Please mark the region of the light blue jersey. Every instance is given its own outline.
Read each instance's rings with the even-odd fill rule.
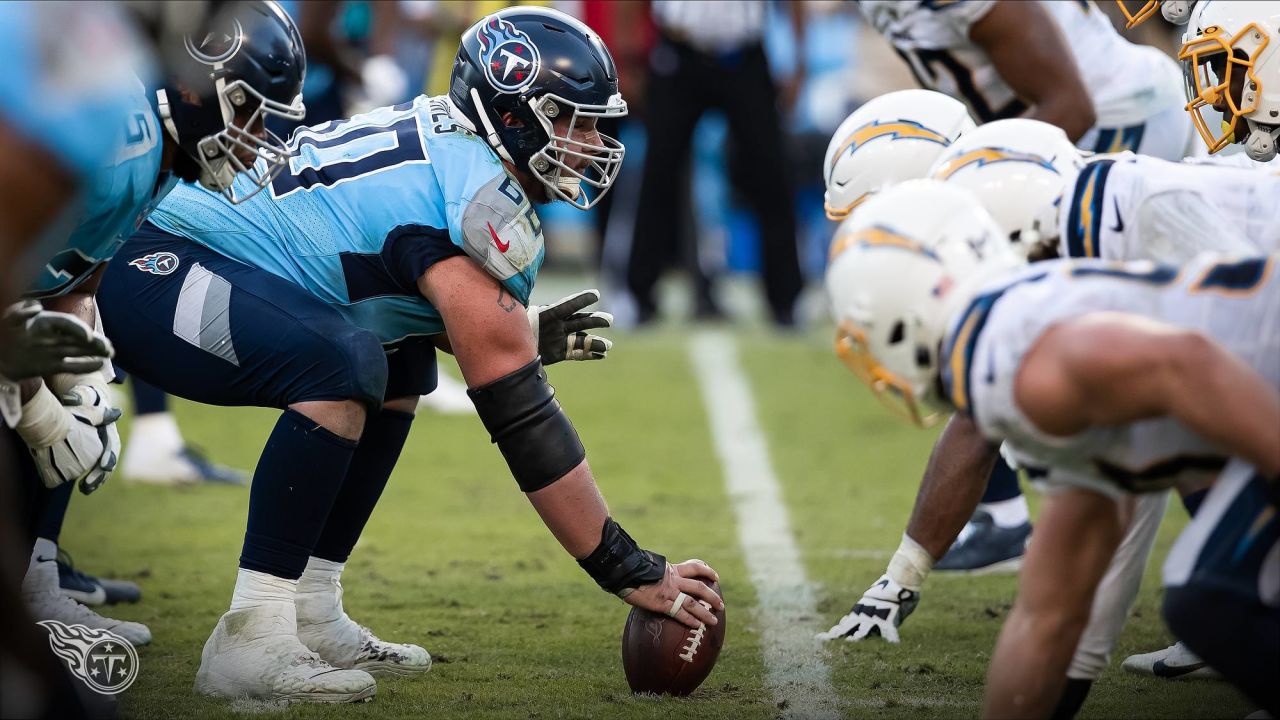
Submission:
[[[46,261],[27,293],[28,297],[45,298],[67,293],[90,276],[96,268],[108,261],[176,184],[176,178],[161,171],[163,144],[157,115],[149,103],[147,89],[136,79],[134,91],[129,98],[126,120],[116,125],[116,153],[82,189],[80,210],[73,230],[61,250]]]
[[[2,2],[0,12],[0,121],[46,152],[76,180],[78,193],[23,259],[22,282],[36,275],[30,294],[41,298],[65,292],[111,257],[124,238],[135,229],[152,204],[160,161],[159,127],[140,78],[150,78],[152,65],[117,7],[102,3],[50,3]]]
[[[130,113],[130,99],[139,74],[149,73],[148,59],[117,8],[103,3],[0,2],[0,118],[22,135],[43,148],[82,182],[91,181],[101,167],[116,156],[121,140],[119,130]]]
[[[444,329],[439,312],[420,295],[415,282],[434,261],[465,253],[499,281],[519,302],[526,303],[545,254],[540,223],[528,198],[486,143],[465,127],[447,97],[423,98],[295,132],[288,144],[297,154],[269,189],[234,207],[222,197],[190,184],[180,184],[148,219],[163,230],[190,239],[226,256],[290,280],[336,308],[354,324],[374,332],[384,344],[409,336],[437,334]]]

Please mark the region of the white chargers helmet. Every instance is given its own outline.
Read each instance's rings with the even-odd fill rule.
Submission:
[[[1186,107],[1211,154],[1234,142],[1242,142],[1249,157],[1260,162],[1267,162],[1276,156],[1280,125],[1280,1],[1215,0],[1199,2],[1193,12],[1178,58],[1182,62],[1189,103]]]
[[[838,227],[825,283],[837,329],[835,343],[837,355],[858,378],[868,385],[888,408],[919,426],[931,425],[938,417],[933,411],[950,409],[939,390],[939,348],[949,320],[981,285],[996,275],[1023,264],[1023,259],[1013,250],[1006,235],[970,192],[958,186],[928,179],[905,181],[869,199],[857,212]]]
[[[911,89],[881,95],[865,103],[842,122],[830,141],[824,160],[823,173],[826,190],[824,206],[829,219],[841,220],[870,195],[901,181],[924,177],[933,160],[962,133],[974,128],[974,123],[963,103],[943,94],[929,90]]]
[[[1059,212],[1063,195],[1084,161],[1083,155],[1070,141],[1060,128],[1043,122],[1026,119],[1006,119],[983,125],[953,143],[933,165],[929,177],[970,189],[1014,244],[1025,254],[1040,243],[1052,243],[1057,238]]]
[[[1184,25],[1189,21],[1192,10],[1196,4],[1196,0],[1149,0],[1139,3],[1135,0],[1115,0],[1126,20],[1126,29],[1131,29],[1141,24],[1154,15],[1155,11],[1159,9],[1164,19],[1170,23],[1177,25]]]

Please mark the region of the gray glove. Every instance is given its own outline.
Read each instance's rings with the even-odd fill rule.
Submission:
[[[38,302],[26,301],[10,307],[0,318],[0,374],[12,380],[19,380],[61,373],[86,373],[101,369],[105,358],[113,356],[112,344],[102,335],[74,316],[64,313],[43,310]]]
[[[612,345],[611,340],[588,333],[590,329],[606,328],[612,326],[613,316],[604,312],[581,312],[582,309],[599,301],[599,290],[591,289],[564,298],[550,305],[528,307],[529,322],[538,343],[538,349],[543,365],[549,365],[565,360],[593,360],[604,359]]]

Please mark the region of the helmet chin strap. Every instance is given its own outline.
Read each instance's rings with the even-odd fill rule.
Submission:
[[[158,113],[166,130],[175,142],[181,143],[176,126],[172,118],[170,106],[165,89],[161,88],[156,91]]]
[[[514,165],[515,162],[501,142],[496,130],[489,117],[476,89],[473,86],[470,90],[470,96],[485,133],[486,140],[502,159]]]

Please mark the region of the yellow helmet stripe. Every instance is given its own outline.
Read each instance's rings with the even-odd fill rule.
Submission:
[[[975,165],[979,167],[996,162],[1023,162],[1035,164],[1056,174],[1058,170],[1050,160],[1036,154],[1026,153],[995,147],[983,147],[966,152],[944,163],[934,174],[934,178],[945,181],[965,167]]]
[[[930,249],[920,243],[883,226],[872,226],[837,236],[833,241],[829,253],[829,261],[835,259],[841,252],[855,245],[862,246],[870,246],[893,247],[924,255],[937,261],[938,256]]]
[[[914,121],[908,120],[894,120],[892,121],[874,121],[858,128],[849,134],[836,152],[832,156],[832,166],[828,170],[828,182],[837,160],[847,151],[851,154],[863,146],[879,138],[920,140],[937,143],[945,147],[951,143],[947,137]]]

